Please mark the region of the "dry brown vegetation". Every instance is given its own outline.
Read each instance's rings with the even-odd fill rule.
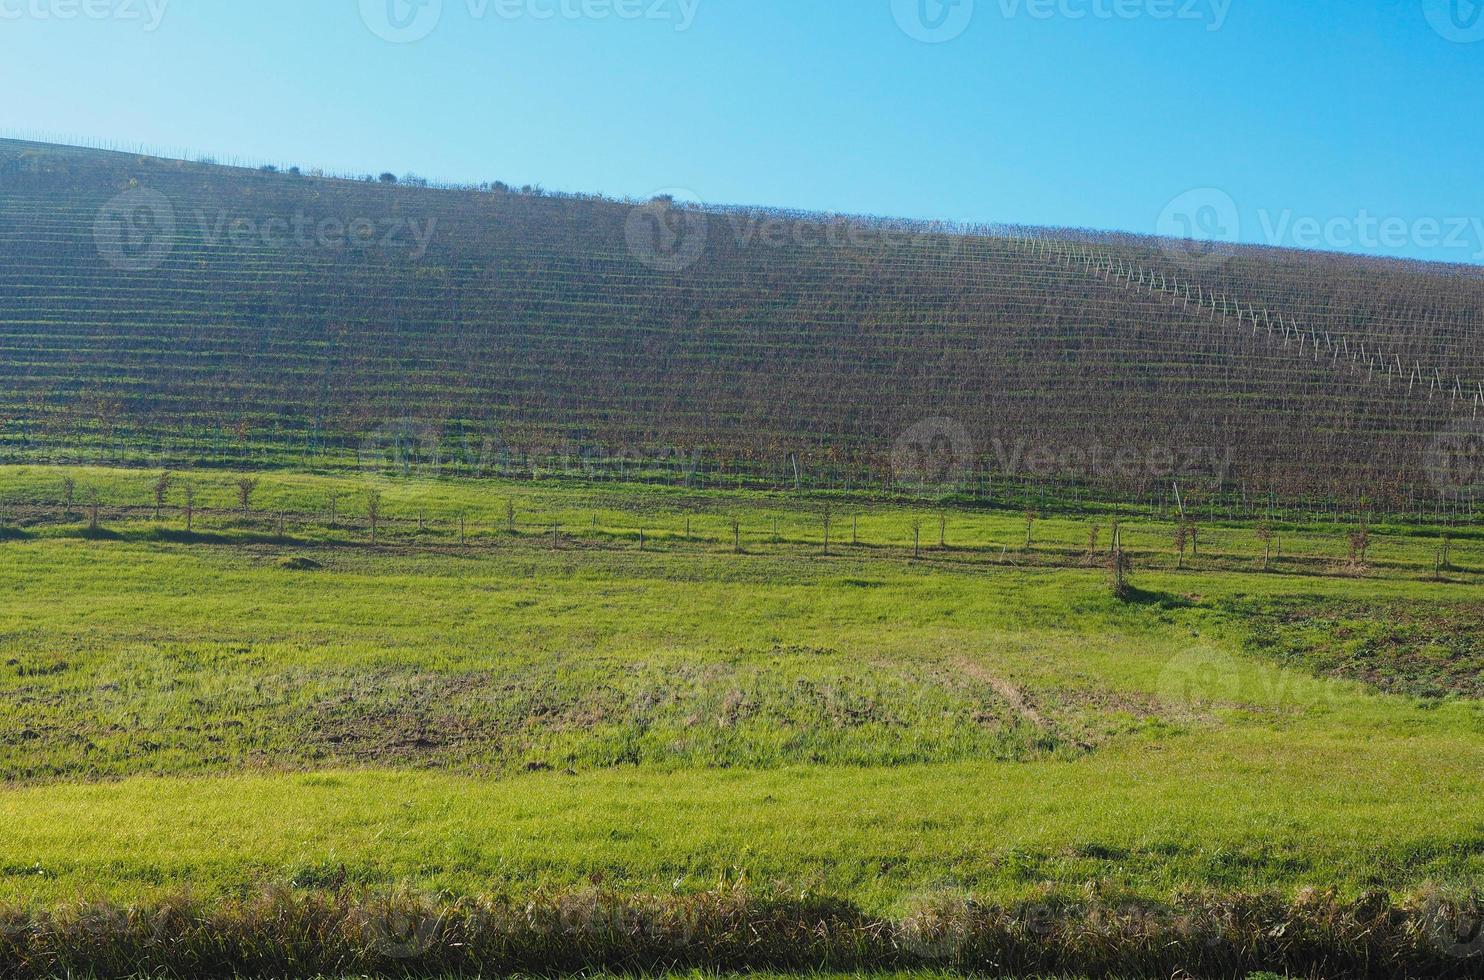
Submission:
[[[274,889],[245,899],[203,903],[182,895],[135,907],[88,903],[56,911],[0,910],[0,977],[21,979],[71,973],[108,977],[166,974],[197,977],[347,975],[499,975],[519,971],[657,971],[701,966],[711,970],[941,968],[1005,975],[1240,977],[1261,969],[1295,976],[1442,980],[1478,976],[1480,900],[1425,897],[1401,905],[1375,895],[1349,903],[1310,893],[1290,902],[1267,896],[1193,896],[1171,906],[1106,898],[992,907],[949,893],[923,897],[897,919],[875,918],[844,902],[783,893],[756,895],[739,886],[702,894],[641,897],[602,890],[536,894],[526,898],[439,899],[408,893],[368,894],[330,880],[323,889]]]

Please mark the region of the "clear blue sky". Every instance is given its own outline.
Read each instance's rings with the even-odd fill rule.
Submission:
[[[934,0],[432,0],[422,10],[394,0],[0,0],[0,127],[343,170],[413,172],[445,180],[492,181],[639,196],[666,188],[687,188],[703,200],[922,217],[1157,231],[1180,194],[1234,203],[1243,240],[1347,247],[1342,238],[1363,238],[1365,215],[1407,224],[1397,243],[1352,250],[1484,263],[1484,19],[1472,0],[964,0],[946,9]],[[1432,243],[1428,221],[1472,223],[1462,244]],[[1331,224],[1318,242],[1291,241],[1301,219]],[[397,15],[420,40],[395,43]]]

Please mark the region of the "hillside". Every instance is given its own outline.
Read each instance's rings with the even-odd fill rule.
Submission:
[[[673,207],[489,189],[450,190],[259,171],[17,142],[0,142],[0,459],[210,465],[375,463],[507,475],[544,462],[592,475],[725,478],[765,484],[956,489],[992,498],[1007,486],[1146,499],[1181,490],[1256,510],[1272,499],[1323,501],[1346,507],[1471,507],[1477,486],[1455,458],[1484,415],[1484,279],[1472,269],[1247,248],[1191,260],[1159,240],[1028,229],[943,229],[882,221]]]

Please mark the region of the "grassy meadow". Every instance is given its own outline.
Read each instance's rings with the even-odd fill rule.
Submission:
[[[0,471],[0,905],[36,911],[87,901],[237,900],[270,888],[308,896],[350,888],[471,900],[600,888],[624,895],[694,896],[729,888],[837,899],[869,916],[898,917],[947,895],[988,903],[1271,894],[1293,902],[1316,890],[1342,901],[1468,895],[1484,884],[1484,531],[1373,527],[1364,562],[1351,561],[1347,527],[1281,525],[1270,557],[1250,525],[1203,524],[1196,554],[1176,560],[1170,524],[1131,512],[1121,517],[1135,591],[1116,599],[1104,568],[1111,513],[1091,550],[1091,519],[1041,514],[1028,529],[1025,514],[895,502],[542,484],[261,473],[243,515],[233,473],[178,476],[154,517],[154,472],[30,467]],[[183,508],[187,478],[195,495],[189,533]],[[367,508],[379,501],[374,545]]]

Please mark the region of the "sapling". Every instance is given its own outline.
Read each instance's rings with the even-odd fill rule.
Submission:
[[[1349,552],[1349,565],[1351,570],[1358,572],[1362,570],[1366,561],[1369,545],[1369,528],[1362,524],[1348,534]]]
[[[372,544],[376,543],[382,497],[380,491],[370,489],[367,493],[367,516],[370,534],[370,539]]]
[[[249,515],[252,497],[258,486],[258,479],[243,477],[237,481],[236,486],[241,514],[245,517]]]
[[[154,519],[157,523],[161,518],[161,514],[167,497],[174,480],[173,473],[164,470],[153,484]]]

